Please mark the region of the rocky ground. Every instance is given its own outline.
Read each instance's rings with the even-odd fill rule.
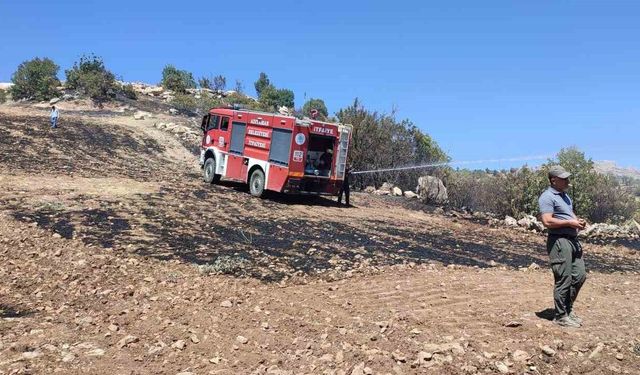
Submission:
[[[586,321],[581,329],[561,329],[550,322],[552,277],[546,265],[543,235],[512,228],[490,226],[482,221],[448,216],[400,197],[353,194],[354,208],[338,208],[329,200],[274,196],[254,200],[240,184],[204,185],[189,141],[168,131],[159,122],[197,128],[194,121],[166,114],[135,121],[131,113],[113,108],[94,110],[85,106],[62,103],[61,129],[48,130],[46,109],[27,105],[0,106],[0,374],[407,374],[422,373],[445,374],[525,373],[538,374],[637,374],[640,365],[640,257],[638,241],[613,244],[584,244],[589,276],[575,308]]]

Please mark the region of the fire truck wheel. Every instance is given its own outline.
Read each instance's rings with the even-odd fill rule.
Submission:
[[[250,190],[251,195],[258,197],[262,197],[264,193],[265,189],[265,177],[264,172],[260,169],[255,169],[250,176],[250,180],[249,184]]]
[[[215,174],[216,165],[215,160],[215,158],[209,158],[205,161],[204,166],[204,181],[207,183],[216,183],[220,180],[220,176],[219,174]]]

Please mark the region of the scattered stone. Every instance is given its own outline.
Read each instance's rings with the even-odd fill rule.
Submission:
[[[402,363],[406,362],[406,357],[403,353],[399,352],[393,352],[392,355],[392,359],[393,357],[394,361]]]
[[[229,300],[223,300],[225,301],[221,302],[220,306],[222,307],[229,308],[233,306],[233,303]]]
[[[249,340],[245,337],[240,335],[236,337],[236,341],[242,344],[244,344],[248,343]]]
[[[105,351],[103,349],[97,348],[86,352],[84,353],[88,356],[100,357],[104,355],[105,353]]]
[[[391,194],[394,196],[402,196],[403,194],[402,190],[398,187],[393,187]]]
[[[433,354],[428,352],[422,351],[418,353],[417,357],[417,361],[420,363],[424,363],[429,361],[433,358]]]
[[[501,362],[497,362],[496,361],[495,366],[499,373],[505,374],[509,373],[509,368],[505,363]]]
[[[599,343],[595,346],[597,347],[589,354],[588,358],[591,359],[597,357],[604,348],[604,344],[603,343]]]
[[[503,326],[513,328],[522,326],[522,323],[518,321],[509,321]]]
[[[183,350],[186,346],[186,342],[183,340],[176,340],[171,346],[171,347],[179,350]]]
[[[68,353],[64,354],[61,360],[61,361],[65,363],[71,362],[77,357],[72,353]]]
[[[139,340],[139,338],[135,336],[131,335],[127,335],[118,342],[117,345],[119,348],[123,348],[127,346],[132,343],[138,342]]]
[[[621,362],[624,358],[624,355],[621,353],[617,353],[616,355],[616,359],[620,360]]]
[[[41,356],[42,354],[41,352],[37,351],[28,351],[22,353],[21,358],[25,360],[29,360],[34,359]]]
[[[553,357],[556,353],[556,351],[550,347],[546,345],[541,347],[541,351],[546,355],[550,357]]]
[[[518,225],[518,221],[514,218],[510,216],[507,215],[504,220],[504,222],[506,226],[517,227]]]
[[[365,375],[364,372],[365,365],[363,361],[355,366],[351,372],[351,375]]]
[[[410,199],[418,197],[419,196],[415,193],[411,191],[407,190],[408,191],[404,191],[404,195],[405,197]]]
[[[214,357],[210,359],[209,358],[209,362],[215,364],[219,364],[221,362],[222,358],[220,357]]]
[[[190,337],[190,339],[192,342],[196,344],[200,342],[199,338],[194,334],[193,333]]]
[[[58,97],[54,98],[52,98],[49,102],[50,106],[51,105],[58,103],[61,99]]]
[[[517,350],[511,354],[514,361],[519,362],[526,362],[530,357],[529,353],[526,352],[521,350]]]
[[[115,332],[119,330],[119,327],[118,326],[114,324],[110,324],[108,327],[109,330],[113,332]]]

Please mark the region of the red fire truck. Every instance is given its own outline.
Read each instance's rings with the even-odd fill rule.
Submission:
[[[205,182],[210,183],[218,182],[221,178],[248,183],[251,195],[261,197],[266,190],[287,193],[337,195],[344,179],[347,156],[352,129],[351,125],[324,122],[313,119],[300,120],[294,117],[271,113],[229,108],[212,108],[207,115],[203,117],[201,127],[203,131],[200,160]]]

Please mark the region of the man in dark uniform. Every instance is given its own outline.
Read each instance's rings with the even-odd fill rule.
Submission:
[[[350,185],[349,187],[352,169],[350,166],[346,166],[345,174],[344,179],[339,192],[338,199],[338,205],[341,205],[343,193],[345,197],[346,206],[349,207],[351,206],[349,201],[350,195]]]
[[[573,211],[572,201],[566,193],[568,189],[570,174],[560,165],[549,167],[548,177],[550,182],[550,187],[542,193],[539,199],[539,207],[542,223],[548,228],[547,251],[549,255],[551,268],[553,272],[555,281],[554,292],[555,314],[554,322],[560,326],[569,327],[581,327],[582,320],[573,311],[573,304],[586,278],[585,264],[582,258],[582,248],[577,239],[578,231],[585,228],[586,224],[585,220],[578,218]]]

